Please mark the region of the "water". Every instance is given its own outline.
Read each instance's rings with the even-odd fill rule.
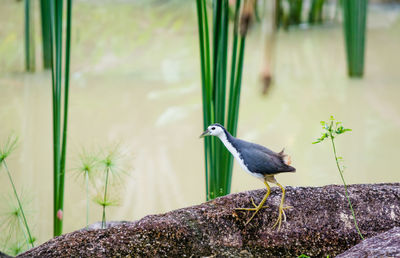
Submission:
[[[83,147],[95,149],[118,142],[128,155],[126,165],[131,173],[119,191],[121,206],[109,208],[107,217],[111,220],[135,220],[147,215],[201,203],[205,198],[203,143],[198,137],[202,131],[202,118],[197,29],[194,3],[188,2],[179,6],[119,2],[76,1],[74,7],[67,168],[65,196],[64,233],[85,227],[85,196],[83,180],[76,179],[72,171],[77,165],[77,156]],[[353,131],[337,138],[337,148],[346,165],[345,177],[348,183],[365,183],[398,182],[400,177],[396,164],[398,154],[400,121],[399,82],[400,50],[400,17],[398,8],[387,9],[374,6],[370,9],[366,59],[366,77],[361,80],[351,80],[346,77],[344,42],[341,27],[337,25],[278,34],[274,56],[273,74],[275,83],[266,96],[261,95],[260,73],[264,57],[259,30],[254,30],[247,42],[238,134],[241,138],[265,145],[278,152],[283,146],[291,156],[297,173],[277,176],[278,181],[284,185],[301,186],[316,186],[341,183],[328,142],[317,145],[310,144],[321,134],[319,122],[333,114]],[[9,166],[19,189],[28,201],[32,216],[28,218],[40,243],[50,238],[52,233],[52,124],[50,73],[42,70],[32,74],[23,73],[23,3],[7,0],[0,10],[0,139],[4,139],[13,130],[20,136],[21,144],[9,160]],[[239,166],[234,166],[232,192],[262,188],[264,184],[242,172]],[[11,191],[6,175],[0,171],[0,194],[4,196]],[[90,223],[101,219],[101,208],[91,202]]]

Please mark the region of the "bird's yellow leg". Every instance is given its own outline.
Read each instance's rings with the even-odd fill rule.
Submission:
[[[278,182],[274,182],[281,188],[282,192],[281,202],[279,206],[279,212],[278,217],[276,221],[272,227],[273,229],[274,227],[275,229],[276,225],[279,232],[281,226],[282,220],[282,215],[285,222],[286,220],[286,216],[284,210],[286,209],[293,208],[290,206],[284,207],[285,192],[285,188],[280,184]]]
[[[270,193],[270,187],[266,181],[264,181],[264,185],[265,184],[267,188],[267,192],[262,201],[256,206],[252,198],[252,201],[254,208],[234,208],[237,210],[241,210],[254,211],[254,212],[250,218],[249,218],[245,224],[246,225],[251,221],[258,212],[261,209],[266,207],[263,206],[267,199]]]

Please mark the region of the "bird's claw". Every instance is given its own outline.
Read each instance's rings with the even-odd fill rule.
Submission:
[[[254,217],[258,212],[259,210],[263,208],[267,208],[269,206],[263,206],[263,201],[258,205],[256,205],[252,197],[251,198],[251,202],[253,206],[253,208],[235,208],[235,210],[252,211],[254,211],[251,217],[246,221],[245,225],[247,225]]]
[[[259,208],[258,205],[256,205],[253,198],[251,196],[251,200],[253,207],[254,208],[235,208],[235,210],[239,210],[252,211],[257,211],[262,208],[266,208],[269,206],[264,206]]]
[[[280,229],[282,222],[282,214],[283,216],[283,221],[286,222],[286,215],[284,210],[286,209],[290,209],[294,207],[290,206],[287,206],[283,207],[283,205],[280,205],[279,208],[279,212],[278,217],[276,221],[272,227],[273,230],[277,225],[277,231],[280,231]]]

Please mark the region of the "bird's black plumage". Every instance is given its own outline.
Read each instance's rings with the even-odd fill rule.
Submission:
[[[277,153],[261,145],[245,141],[234,137],[222,126],[218,124],[214,125],[221,127],[224,131],[227,139],[238,152],[245,165],[250,172],[265,175],[272,175],[285,172],[294,172],[297,170],[291,166],[286,164],[284,160],[285,155],[283,152]]]

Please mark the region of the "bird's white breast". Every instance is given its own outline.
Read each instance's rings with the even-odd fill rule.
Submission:
[[[263,178],[264,176],[260,174],[254,173],[250,171],[249,170],[246,166],[240,154],[227,139],[226,135],[224,134],[218,136],[228,150],[234,157],[238,162],[242,169],[253,176],[259,178]]]

